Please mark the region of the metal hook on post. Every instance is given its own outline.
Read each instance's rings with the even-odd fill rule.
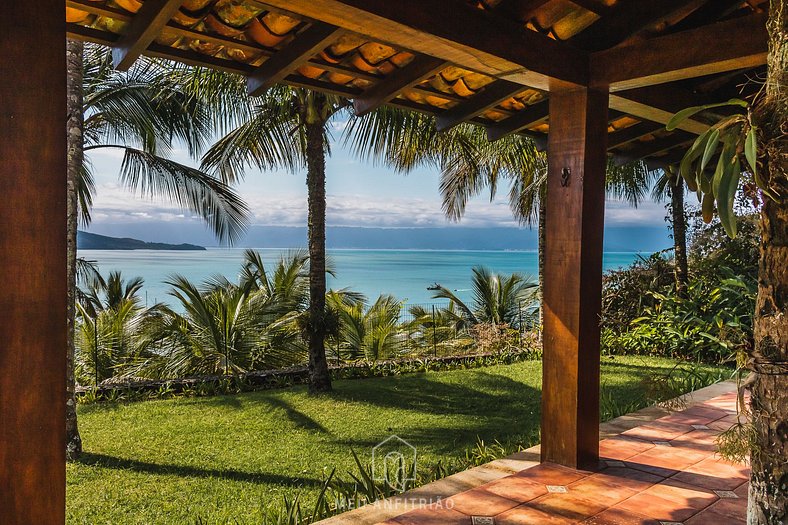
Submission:
[[[564,187],[568,187],[570,182],[571,170],[570,168],[566,167],[562,169],[561,176],[561,186]]]

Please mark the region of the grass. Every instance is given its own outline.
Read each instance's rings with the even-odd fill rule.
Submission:
[[[69,523],[109,524],[156,523],[194,523],[198,516],[210,523],[255,523],[267,506],[280,505],[284,496],[304,491],[308,502],[322,480],[335,466],[339,474],[355,470],[351,448],[368,461],[371,447],[394,433],[417,446],[421,466],[458,457],[478,439],[528,446],[538,441],[541,362],[526,362],[478,369],[337,382],[333,394],[319,398],[309,397],[303,387],[230,396],[165,400],[126,404],[80,406],[80,428],[85,445],[84,458],[67,466],[67,514]],[[620,357],[602,362],[603,403],[618,402],[629,411],[647,404],[642,383],[651,371],[673,367],[673,360],[638,357]]]

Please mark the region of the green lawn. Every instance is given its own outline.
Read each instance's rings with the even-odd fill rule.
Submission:
[[[303,387],[229,396],[152,401],[128,404],[80,406],[80,428],[85,445],[84,459],[67,467],[68,523],[193,523],[198,515],[213,523],[239,521],[252,524],[266,506],[279,505],[284,495],[315,490],[324,475],[335,467],[341,473],[354,469],[351,447],[367,462],[372,445],[395,433],[418,447],[420,465],[458,457],[479,438],[528,445],[538,442],[540,385],[540,362],[524,362],[511,365],[394,377],[336,382],[334,394],[321,398],[310,398]],[[652,369],[672,367],[674,363],[662,358],[620,357],[603,361],[602,380],[607,397],[627,405],[645,402],[641,382]]]

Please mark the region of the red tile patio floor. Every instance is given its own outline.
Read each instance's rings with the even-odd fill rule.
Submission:
[[[728,524],[745,523],[749,470],[746,465],[727,462],[717,456],[714,441],[717,435],[735,420],[736,393],[730,392],[634,428],[600,442],[600,465],[598,471],[581,471],[547,463],[541,464],[441,500],[424,508],[410,511],[379,523],[383,525],[544,525],[582,524],[593,525]]]

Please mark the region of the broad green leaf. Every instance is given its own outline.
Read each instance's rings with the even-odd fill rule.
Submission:
[[[713,129],[709,135],[704,151],[703,156],[701,162],[699,166],[699,171],[703,171],[715,153],[717,149],[719,141],[720,133],[719,129]]]
[[[735,105],[743,107],[747,107],[747,102],[740,99],[729,99],[727,102],[690,107],[683,110],[675,114],[670,120],[666,126],[667,131],[671,131],[677,128],[679,124],[694,115],[698,113],[712,108]]]
[[[719,186],[719,192],[717,198],[717,208],[721,223],[729,237],[734,238],[737,234],[737,228],[736,219],[733,208],[736,193],[740,177],[741,166],[737,155],[732,163],[725,163],[723,174]]]

